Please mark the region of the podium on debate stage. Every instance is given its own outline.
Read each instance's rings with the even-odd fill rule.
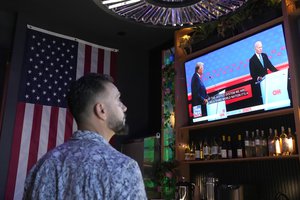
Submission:
[[[266,75],[260,83],[260,85],[262,97],[264,108],[264,110],[270,110],[283,107],[290,106],[291,101],[290,101],[288,93],[288,69],[284,69],[276,72],[271,73]]]
[[[225,98],[225,90],[223,90],[219,92],[214,96],[223,96],[224,98],[222,100],[214,102],[215,103],[210,103],[210,101],[207,105],[207,109],[208,121],[213,121],[215,120],[227,118],[227,114]]]

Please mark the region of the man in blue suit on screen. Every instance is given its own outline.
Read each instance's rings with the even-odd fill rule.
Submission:
[[[250,74],[252,78],[253,82],[252,84],[252,88],[254,104],[258,105],[262,104],[262,100],[261,95],[260,86],[259,84],[260,82],[267,73],[268,75],[268,69],[273,72],[278,71],[273,65],[266,54],[262,53],[263,47],[261,40],[254,43],[255,54],[250,58],[249,62],[249,66]]]
[[[208,97],[206,89],[202,81],[202,76],[204,68],[204,63],[200,62],[198,62],[195,67],[195,72],[192,77],[191,82],[192,100],[193,112],[194,118],[207,115],[207,110],[206,105],[208,101]]]
[[[268,69],[273,72],[278,71],[273,65],[269,59],[267,55],[268,54],[262,53],[263,46],[261,41],[257,41],[254,46],[255,50],[255,54],[250,58],[249,64],[250,70],[250,74],[252,78],[255,82],[257,82],[261,81],[264,76],[268,73],[267,71]]]

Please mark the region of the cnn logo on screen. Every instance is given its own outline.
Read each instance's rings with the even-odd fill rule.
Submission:
[[[281,94],[281,90],[279,89],[275,89],[277,90],[273,90],[272,94],[275,95],[280,95]]]

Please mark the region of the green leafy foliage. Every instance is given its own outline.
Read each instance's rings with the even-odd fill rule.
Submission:
[[[272,10],[281,10],[281,0],[249,0],[247,4],[239,9],[235,12],[224,16],[215,21],[205,23],[200,25],[193,28],[194,32],[192,33],[191,40],[192,43],[196,43],[200,41],[206,40],[212,33],[216,32],[219,37],[226,37],[226,35],[234,36],[237,30],[245,31],[245,27],[243,25],[245,21],[258,19],[266,13]]]
[[[169,64],[165,65],[165,66],[162,70],[163,83],[162,87],[163,93],[163,99],[164,119],[164,128],[170,128],[171,126],[171,120],[170,122],[171,113],[174,109],[175,101],[175,91],[174,86],[175,88],[174,81],[175,74],[174,62],[170,62]]]
[[[176,169],[178,166],[179,165],[177,161],[167,161],[163,162],[160,162],[156,163],[154,173],[154,180],[159,188],[164,199],[168,200],[173,199],[174,199],[175,195],[175,191],[177,178],[177,173]]]

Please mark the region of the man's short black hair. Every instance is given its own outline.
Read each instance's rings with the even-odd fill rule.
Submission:
[[[104,74],[90,73],[83,76],[77,80],[73,82],[69,90],[67,97],[68,106],[72,114],[76,121],[76,122],[80,122],[82,119],[82,115],[85,111],[88,105],[89,105],[96,95],[98,95],[105,91],[105,84],[114,82],[111,76]]]

